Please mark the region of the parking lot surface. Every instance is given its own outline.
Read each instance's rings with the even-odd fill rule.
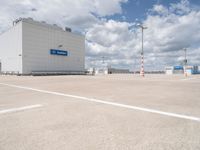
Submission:
[[[137,75],[125,74],[118,75],[77,76],[0,76],[0,150],[53,150],[57,149],[62,150],[92,150],[96,149],[101,150],[131,150],[135,149],[140,150],[148,149],[157,150],[179,150],[200,150],[200,76],[196,75],[187,77],[187,78],[182,75],[147,75],[143,78]]]

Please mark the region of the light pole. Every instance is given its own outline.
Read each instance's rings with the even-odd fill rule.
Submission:
[[[106,63],[105,62],[105,56],[102,56],[102,64]]]
[[[142,34],[142,45],[141,58],[141,65],[140,74],[143,78],[144,76],[144,56],[143,43],[143,37],[144,29],[146,29],[148,28],[140,24],[137,25],[141,28]]]
[[[184,62],[184,76],[187,77],[187,73],[186,69],[187,63],[187,50],[188,49],[184,48],[184,57],[185,55]]]

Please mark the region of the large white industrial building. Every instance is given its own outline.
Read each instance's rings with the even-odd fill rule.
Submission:
[[[0,72],[3,73],[26,74],[41,73],[83,73],[85,68],[85,37],[71,32],[71,31],[68,27],[64,30],[56,25],[50,25],[44,22],[39,22],[34,20],[30,18],[23,18],[17,20],[13,22],[13,27],[6,32],[0,35]]]

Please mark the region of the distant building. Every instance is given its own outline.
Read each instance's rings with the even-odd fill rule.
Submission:
[[[127,69],[112,68],[108,67],[103,67],[101,68],[96,68],[94,69],[95,71],[94,70],[95,74],[126,74],[131,72]],[[88,69],[88,74],[90,71],[90,75],[93,69]]]
[[[184,74],[184,66],[167,66],[169,67],[165,67],[165,73],[169,75],[174,74]],[[188,75],[196,74],[200,73],[199,70],[198,66],[187,66],[185,67],[185,71],[186,71]]]
[[[174,74],[183,74],[184,73],[184,69],[183,66],[167,66],[169,67],[165,67],[165,73],[169,75]]]
[[[86,69],[86,74],[91,75],[95,75],[95,68],[90,68]]]
[[[108,68],[108,74],[123,74],[130,73],[129,69],[125,69],[113,68]]]
[[[199,67],[197,66],[186,66],[186,71],[188,75],[195,74],[196,74],[200,73],[199,71]]]
[[[95,74],[108,74],[108,69],[106,68],[99,68],[95,69]]]

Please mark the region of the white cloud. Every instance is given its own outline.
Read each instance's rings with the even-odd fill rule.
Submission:
[[[78,26],[83,29],[89,27],[93,24],[98,21],[98,17],[102,17],[112,15],[118,13],[122,13],[121,4],[122,3],[124,3],[128,0],[108,0],[110,1],[102,0],[74,0],[76,1],[68,0],[50,0],[52,1],[46,0],[20,0],[22,1],[14,0],[1,0],[0,3],[1,7],[0,12],[0,23],[1,25],[5,24],[7,26],[15,19],[19,18],[20,17],[31,17],[37,20],[43,21],[42,20],[46,21],[50,23],[57,23],[57,24],[62,26],[66,25],[70,25],[77,29]]]
[[[178,65],[182,63],[184,53],[183,52],[183,48],[188,48],[188,61],[189,65],[200,65],[200,49],[199,51],[200,43],[199,45],[200,37],[200,10],[194,9],[187,0],[183,0],[178,3],[173,3],[168,7],[161,5],[154,5],[147,17],[142,23],[149,27],[144,32],[144,41],[145,61],[145,65],[146,69],[164,69],[164,66],[169,65]],[[91,28],[86,35],[88,41],[90,41],[88,44],[88,52],[92,57],[92,58],[96,57],[96,59],[91,59],[93,60],[101,62],[101,56],[107,56],[107,63],[115,66],[122,67],[128,67],[131,69],[135,65],[136,69],[139,69],[140,65],[141,37],[141,33],[140,29],[136,29],[133,25],[135,23],[121,22],[110,20],[103,23],[98,24]],[[134,33],[134,29],[136,30]]]
[[[127,2],[127,0],[95,0],[94,3],[96,9],[97,10],[93,12],[101,16],[114,15],[116,13],[122,13],[121,3],[123,2]]]
[[[105,22],[102,22],[104,23],[94,25],[93,27],[89,29],[86,35],[87,39],[87,40],[92,41],[103,46],[108,47],[115,44],[120,45],[125,44],[131,37],[131,33],[129,29],[130,26],[131,28],[131,24],[126,22],[118,22],[113,20],[109,20]]]
[[[188,0],[181,0],[180,3],[175,3],[173,4],[172,2],[170,9],[170,11],[174,12],[181,15],[184,14],[189,13],[191,11],[190,4]]]
[[[113,20],[108,20],[103,21],[99,24],[94,25],[93,27],[89,29],[86,35],[87,45],[87,52],[89,59],[88,58],[88,63],[94,64],[93,61],[94,60],[96,64],[97,61],[101,62],[102,60],[101,58],[104,56],[107,63],[110,65],[121,67],[129,66],[130,61],[131,57],[135,55],[134,46],[135,40],[134,42],[135,37],[135,33],[132,29],[133,25],[132,23],[115,21]],[[96,59],[92,58],[96,57]]]
[[[158,13],[163,15],[167,15],[168,13],[168,9],[162,5],[154,5],[152,11],[154,11]]]
[[[200,41],[200,26],[199,28],[200,20],[200,10],[196,10],[191,8],[188,1],[184,0],[180,1],[182,2],[176,4],[172,4],[169,8],[170,11],[169,11],[167,15],[162,15],[164,11],[161,11],[155,10],[157,14],[150,14],[144,22],[144,24],[148,26],[149,27],[145,34],[145,47],[147,52],[156,54],[157,53],[164,55],[169,59],[167,60],[163,59],[165,58],[160,58],[161,61],[164,61],[169,64],[172,64],[172,62],[178,64],[180,63],[180,59],[177,58],[176,55],[179,55],[180,58],[183,54],[183,48],[188,48],[188,53],[190,54],[191,53],[200,47],[200,45],[198,41]],[[200,63],[200,61],[188,61],[193,65]],[[200,51],[196,51],[196,55],[199,55],[198,60],[200,57]],[[161,6],[162,10],[166,10],[169,9],[163,6]],[[175,55],[175,57],[167,57],[170,52],[171,56]],[[196,58],[191,58],[190,56],[190,59],[198,59]],[[173,59],[178,59],[174,61]],[[156,7],[155,5],[154,8]]]

